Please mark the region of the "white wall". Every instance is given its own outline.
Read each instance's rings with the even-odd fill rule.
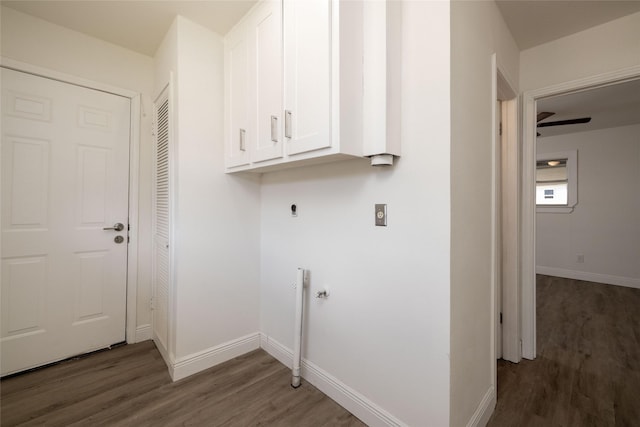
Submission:
[[[120,47],[50,23],[2,6],[1,27],[1,53],[3,57],[105,84],[142,93],[143,115],[140,122],[139,205],[138,279],[137,312],[136,326],[140,327],[148,327],[150,320],[149,302],[151,290],[150,285],[150,258],[151,167],[151,103],[153,75],[153,59]]]
[[[408,425],[444,426],[449,424],[449,144],[449,4],[445,2],[403,2],[402,91],[402,158],[391,168],[374,169],[365,161],[350,161],[265,174],[262,181],[261,266],[261,331],[290,349],[293,341],[294,294],[293,286],[297,266],[311,271],[310,294],[327,286],[331,296],[325,301],[308,298],[303,357]],[[374,227],[374,203],[388,203],[388,227]],[[294,201],[298,206],[298,218],[291,218],[289,208]]]
[[[640,13],[636,13],[542,45],[522,51],[520,58],[520,87],[522,91],[536,89],[638,65],[640,60]]]
[[[549,153],[572,150],[578,150],[578,203],[573,212],[568,214],[537,213],[536,258],[539,272],[573,278],[640,287],[640,190],[640,125],[635,125],[550,137],[538,138],[537,147],[539,153]],[[577,263],[577,254],[584,254],[584,263]]]
[[[236,339],[258,332],[259,262],[259,212],[260,208],[259,177],[241,177],[226,175],[224,171],[223,134],[223,41],[221,37],[198,25],[178,16],[158,53],[155,88],[162,88],[168,80],[168,70],[175,72],[175,105],[177,113],[176,133],[177,161],[175,172],[176,182],[174,227],[175,277],[175,361],[188,363],[191,359]]]
[[[494,2],[466,2],[456,1],[451,3],[451,49],[452,53],[451,116],[452,135],[451,148],[451,409],[451,426],[464,426],[471,420],[491,412],[495,403],[495,361],[492,339],[493,298],[491,269],[492,219],[492,192],[493,126],[492,109],[496,100],[492,90],[492,54],[496,53],[498,63],[510,81],[517,82],[519,51]]]

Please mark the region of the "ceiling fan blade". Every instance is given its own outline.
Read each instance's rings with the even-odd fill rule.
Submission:
[[[539,123],[538,122],[537,127],[541,128],[542,127],[546,127],[566,125],[577,124],[589,123],[591,121],[591,117],[585,117],[583,118],[574,119],[555,121],[551,122]]]
[[[540,112],[538,113],[537,114],[537,120],[535,121],[539,122],[555,114],[554,112]]]

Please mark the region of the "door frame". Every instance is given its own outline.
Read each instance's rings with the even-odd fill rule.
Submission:
[[[515,363],[521,362],[520,298],[519,273],[520,266],[519,235],[518,227],[519,221],[519,186],[520,166],[519,162],[520,150],[518,142],[518,96],[507,81],[502,84],[499,80],[499,85],[506,86],[511,89],[498,95],[502,102],[502,130],[501,145],[498,150],[502,149],[501,156],[501,164],[495,165],[500,171],[501,185],[501,197],[495,209],[501,209],[500,216],[499,230],[495,238],[500,237],[498,248],[502,253],[498,259],[502,262],[496,265],[497,273],[501,275],[501,280],[497,283],[502,286],[497,290],[500,294],[501,307],[497,307],[496,314],[498,321],[502,312],[502,359]]]
[[[522,161],[521,218],[522,222],[521,235],[521,279],[522,302],[522,357],[533,360],[536,356],[536,260],[535,256],[536,248],[536,215],[535,192],[536,132],[536,104],[537,100],[548,97],[572,93],[615,84],[640,78],[640,65],[566,82],[534,90],[524,92],[522,99],[523,122],[522,147]]]
[[[500,313],[499,300],[504,307],[511,297],[518,294],[512,291],[505,294],[504,267],[504,259],[499,252],[503,251],[503,246],[512,247],[511,243],[513,239],[517,239],[517,235],[503,233],[503,224],[505,219],[503,206],[506,200],[517,199],[517,194],[507,194],[501,183],[504,179],[504,174],[511,176],[517,173],[517,163],[510,162],[507,169],[503,168],[503,164],[514,156],[503,156],[502,143],[498,143],[498,139],[503,140],[509,146],[517,147],[518,113],[518,102],[517,93],[496,53],[491,55],[492,83],[491,109],[492,113],[492,167],[491,258],[491,298],[492,302],[491,331],[491,375],[495,392],[497,388],[497,335],[500,331],[499,324]],[[507,312],[503,308],[502,346],[502,354],[503,358],[511,357],[509,342],[519,339],[517,327],[509,327],[507,322],[518,314],[511,311]],[[499,138],[500,129],[497,124],[501,118],[503,137]],[[496,100],[502,100],[502,109],[498,110]],[[511,288],[517,289],[517,283],[505,283]],[[517,270],[517,265],[509,266]]]
[[[124,97],[130,100],[129,166],[129,185],[128,204],[129,240],[127,254],[127,265],[125,337],[127,344],[136,343],[137,321],[138,256],[139,184],[140,121],[141,105],[141,94],[133,91],[101,83],[0,56],[0,67],[17,71],[74,85],[104,92]]]

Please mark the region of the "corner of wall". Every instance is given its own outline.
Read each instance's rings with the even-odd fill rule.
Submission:
[[[378,426],[389,426],[406,427],[406,424],[364,396],[307,359],[302,359],[301,374],[303,378],[368,425],[373,427]],[[293,351],[272,338],[265,334],[260,334],[260,347],[287,367],[291,367],[293,363]]]
[[[494,160],[496,155],[495,130],[496,78],[493,59],[495,54],[497,66],[513,86],[517,83],[519,68],[519,52],[514,40],[494,2],[452,2],[451,7],[451,230],[451,351],[450,392],[450,425],[457,426],[479,423],[494,409],[491,403],[495,398],[496,368],[495,347],[495,305],[494,254],[486,248],[494,248],[495,203],[495,182]]]

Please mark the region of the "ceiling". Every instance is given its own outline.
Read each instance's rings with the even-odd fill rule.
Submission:
[[[121,46],[149,56],[153,56],[175,16],[179,14],[222,35],[226,33],[257,1],[253,0],[64,0],[1,0],[2,5]],[[520,49],[525,49],[640,11],[640,0],[619,0],[552,0],[497,0],[497,4]]]
[[[627,82],[570,94],[537,100],[537,112],[555,112],[553,116],[541,121],[540,123],[587,117],[591,117],[590,123],[538,128],[541,137],[553,136],[577,132],[583,132],[606,128],[636,124],[640,124],[640,79]]]
[[[520,50],[524,50],[610,21],[633,13],[640,12],[640,0],[568,0],[496,0],[497,5],[501,12]]]
[[[153,56],[176,15],[181,15],[223,36],[257,2],[254,0],[183,0],[179,1],[159,0],[73,0],[69,1],[47,0],[21,0],[9,1],[1,0],[2,5],[126,48],[148,56]]]

